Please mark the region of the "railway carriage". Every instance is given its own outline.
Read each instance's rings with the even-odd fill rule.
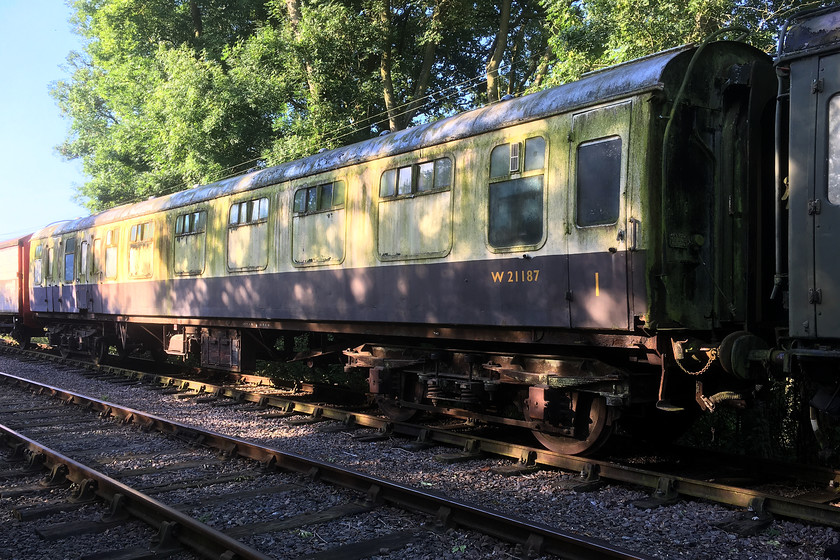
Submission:
[[[32,307],[47,324],[52,341],[64,352],[87,352],[98,358],[113,343],[125,353],[141,346],[157,354],[199,354],[204,365],[237,371],[249,367],[258,354],[271,355],[278,336],[306,332],[329,333],[343,349],[348,366],[366,369],[371,391],[394,418],[405,419],[422,410],[441,410],[486,421],[520,425],[535,430],[546,444],[561,451],[584,452],[599,446],[620,416],[641,407],[682,408],[665,389],[672,340],[711,340],[758,315],[759,282],[742,283],[744,273],[765,265],[748,247],[761,240],[758,209],[767,204],[758,187],[769,167],[761,136],[772,121],[772,66],[765,55],[739,43],[714,43],[700,49],[680,48],[589,75],[580,81],[279,166],[46,228],[32,237]]]
[[[24,287],[28,284],[29,271],[28,260],[30,247],[29,242],[31,235],[27,235],[22,237],[0,242],[0,332],[9,333],[17,340],[24,341],[29,337],[40,332],[39,324],[34,317],[29,305],[29,299],[24,297],[25,291]]]
[[[30,302],[26,288],[29,284],[29,268],[30,234],[25,236],[0,242],[0,332],[9,334],[23,346],[27,345],[31,337],[43,334],[43,327],[36,317],[30,306]]]
[[[593,452],[621,425],[641,427],[649,435],[669,433],[691,409],[746,404],[769,366],[787,374],[795,365],[824,383],[813,406],[831,412],[839,347],[830,248],[836,199],[836,85],[831,77],[835,65],[837,13],[831,10],[796,20],[784,31],[776,69],[767,55],[738,42],[711,42],[675,49],[584,76],[580,81],[259,171],[45,228],[31,236],[26,291],[32,310],[62,353],[81,352],[100,359],[110,345],[125,353],[141,347],[157,355],[198,355],[205,366],[236,371],[250,368],[258,356],[278,357],[276,339],[307,332],[329,335],[320,353],[338,352],[348,369],[361,370],[382,409],[398,421],[427,410],[527,428],[551,449],[572,453]]]
[[[0,281],[0,321],[3,329],[10,333],[14,325],[14,318],[19,314],[21,305],[20,298],[20,248],[18,239],[14,239],[0,244]]]

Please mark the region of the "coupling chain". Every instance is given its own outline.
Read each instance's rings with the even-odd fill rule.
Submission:
[[[715,360],[718,356],[718,348],[713,348],[708,353],[709,357],[707,362],[702,368],[702,369],[696,372],[692,372],[682,365],[679,359],[675,358],[675,361],[681,370],[688,375],[697,376],[704,374],[711,366]]]

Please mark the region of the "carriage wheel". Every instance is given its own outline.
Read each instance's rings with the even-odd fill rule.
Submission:
[[[536,439],[549,450],[558,453],[572,455],[584,455],[591,454],[602,448],[614,431],[614,426],[611,409],[606,405],[606,400],[601,397],[578,392],[575,419],[575,437],[568,437],[551,434],[537,430],[532,431]],[[526,418],[528,417],[526,408]]]
[[[116,348],[118,357],[121,363],[126,363],[129,357],[134,349],[129,346],[125,346],[118,340],[116,344]]]
[[[419,403],[424,399],[426,391],[425,384],[418,381],[416,375],[407,373],[400,376],[399,381],[400,387],[391,394],[377,396],[376,401],[379,408],[389,419],[398,422],[407,422],[418,416],[422,411],[412,408],[403,406],[400,401]]]
[[[91,344],[90,349],[92,362],[97,366],[103,363],[108,354],[108,346],[104,338],[100,337],[95,337]]]
[[[19,344],[20,348],[24,350],[29,348],[31,344],[31,336],[25,334],[23,328],[14,328],[11,334],[12,338]]]

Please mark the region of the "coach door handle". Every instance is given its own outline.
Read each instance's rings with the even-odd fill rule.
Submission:
[[[636,251],[638,248],[639,235],[640,221],[634,218],[629,218],[630,226],[630,242],[629,251]]]

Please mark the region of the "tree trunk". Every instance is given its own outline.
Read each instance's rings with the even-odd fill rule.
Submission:
[[[512,95],[520,91],[522,85],[519,81],[520,79],[523,83],[527,78],[529,71],[527,67],[523,70],[516,67],[522,63],[519,58],[520,52],[524,50],[524,41],[525,25],[515,25],[516,32],[510,47],[510,55],[511,65],[507,77],[507,85],[505,94]]]
[[[190,10],[191,18],[193,23],[194,33],[195,38],[200,38],[203,34],[203,27],[201,14],[200,9],[196,0],[190,0]]]
[[[301,19],[301,13],[299,0],[286,0],[286,5],[291,26],[297,41],[301,40],[299,28]],[[314,78],[314,70],[309,60],[305,59],[303,62],[305,69],[308,88],[314,101],[320,100],[317,84]]]
[[[410,125],[419,108],[423,106],[426,93],[431,77],[431,73],[435,58],[436,48],[438,43],[437,39],[427,41],[424,47],[424,53],[420,73],[417,78],[414,96],[401,122],[406,126]],[[439,27],[441,18],[439,6],[436,4],[430,24],[431,29],[435,29]]]
[[[553,57],[553,50],[550,45],[548,45],[537,66],[531,86],[532,88],[537,89],[539,88],[546,77],[549,69],[549,64]]]
[[[500,97],[499,93],[500,83],[498,72],[506,48],[508,31],[510,22],[511,0],[502,0],[500,8],[499,27],[494,43],[493,51],[486,65],[487,88],[488,100],[490,102],[498,101]]]
[[[380,74],[382,81],[383,93],[389,124],[389,130],[396,131],[400,129],[397,111],[397,102],[393,87],[391,71],[392,67],[391,30],[391,11],[390,0],[382,0],[380,4],[380,22],[382,33],[382,53],[380,61]]]

